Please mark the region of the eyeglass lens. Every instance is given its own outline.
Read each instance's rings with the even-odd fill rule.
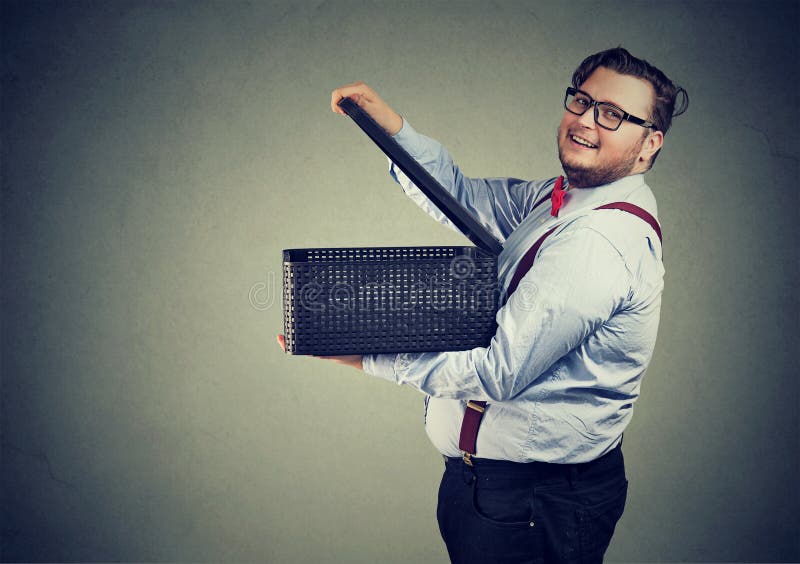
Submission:
[[[599,125],[612,129],[616,129],[620,124],[624,116],[619,109],[612,105],[605,103],[597,103],[596,119]],[[583,114],[587,109],[591,107],[593,101],[589,97],[578,92],[574,94],[568,94],[565,101],[565,105],[569,111],[578,115]]]

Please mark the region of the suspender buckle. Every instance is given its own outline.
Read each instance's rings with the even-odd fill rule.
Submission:
[[[479,413],[483,413],[485,410],[485,408],[477,404],[470,400],[470,401],[467,402],[467,407],[479,412]]]
[[[472,453],[471,453],[464,451],[462,457],[463,462],[467,465],[471,467],[473,466],[473,462],[471,461]]]

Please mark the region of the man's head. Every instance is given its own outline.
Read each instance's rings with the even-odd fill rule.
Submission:
[[[650,169],[662,146],[664,137],[670,126],[673,116],[684,112],[689,103],[685,90],[673,84],[663,72],[619,47],[592,55],[585,59],[572,76],[572,87],[576,92],[565,100],[568,104],[558,130],[558,143],[559,157],[571,186],[579,188],[606,184],[625,176],[644,172]],[[684,96],[681,109],[675,113],[676,98],[682,91]]]

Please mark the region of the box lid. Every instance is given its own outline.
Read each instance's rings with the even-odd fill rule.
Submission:
[[[502,244],[467,211],[459,203],[453,196],[380,126],[363,110],[349,98],[345,97],[338,104],[376,144],[450,220],[455,226],[477,246],[495,255],[499,255],[503,249]]]

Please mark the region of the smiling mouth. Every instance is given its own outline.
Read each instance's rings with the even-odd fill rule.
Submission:
[[[583,147],[592,149],[596,149],[597,145],[592,144],[587,140],[575,135],[569,135],[570,140],[575,143]]]

